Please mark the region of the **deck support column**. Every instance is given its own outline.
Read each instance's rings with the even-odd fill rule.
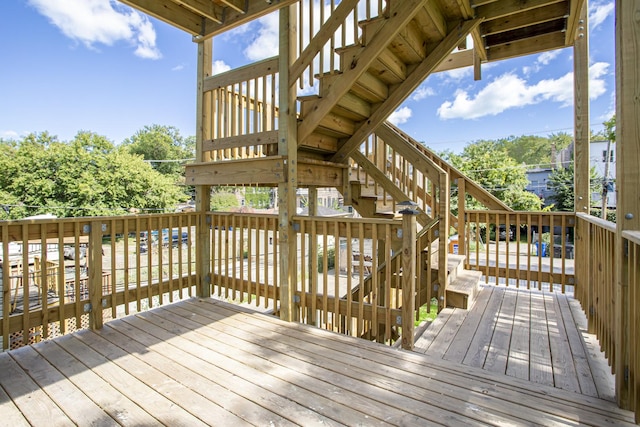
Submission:
[[[280,8],[279,15],[279,117],[278,154],[284,157],[286,182],[278,184],[278,226],[279,236],[280,266],[279,288],[280,292],[280,318],[287,321],[295,321],[298,313],[294,309],[294,298],[297,281],[297,242],[296,233],[293,227],[293,216],[296,212],[297,170],[297,145],[296,88],[295,83],[289,87],[289,69],[295,59],[296,53],[297,24],[295,19],[297,15],[297,5]]]
[[[574,188],[574,212],[590,214],[590,112],[588,67],[589,63],[588,8],[588,1],[586,1],[580,14],[579,26],[574,41]],[[589,258],[586,230],[587,224],[578,219],[576,228],[575,243],[575,250],[576,270],[575,275],[576,295],[582,295],[581,301],[585,311],[590,312],[592,302],[584,298],[591,295],[588,291],[591,280],[586,263]],[[595,333],[595,325],[593,316],[588,313],[588,329],[590,333]]]
[[[399,212],[403,215],[402,224],[403,237],[402,256],[402,348],[408,350],[413,350],[414,346],[414,321],[416,302],[416,263],[417,249],[416,238],[417,232],[416,217],[419,212],[416,208],[415,203],[409,201],[400,204],[405,204],[406,208]]]
[[[616,172],[617,203],[616,246],[616,287],[614,308],[616,394],[619,407],[636,410],[636,421],[639,421],[640,404],[634,391],[638,378],[633,366],[637,361],[630,359],[631,347],[639,339],[635,336],[630,336],[631,316],[636,315],[630,310],[629,291],[633,286],[637,295],[638,282],[630,277],[628,267],[629,262],[628,250],[621,232],[627,230],[640,230],[640,171],[638,167],[640,163],[640,129],[638,125],[640,110],[640,3],[636,1],[616,0],[615,8],[616,18]]]
[[[207,39],[198,43],[197,99],[196,124],[196,162],[205,162],[211,160],[209,153],[203,152],[203,141],[211,138],[211,121],[212,107],[210,99],[204,95],[204,79],[212,75],[213,53],[213,39]],[[196,187],[196,211],[200,213],[196,228],[196,252],[197,296],[206,298],[211,296],[211,249],[210,226],[207,222],[206,212],[210,211],[210,186],[200,185]]]
[[[88,276],[89,299],[91,304],[91,309],[89,313],[89,317],[90,329],[95,330],[103,328],[102,285],[102,221],[92,221],[91,224],[89,240],[88,263],[89,268]],[[47,267],[46,262],[43,262],[43,271],[46,271]],[[43,292],[47,292],[46,281],[43,287]],[[26,337],[28,330],[23,331]],[[60,264],[64,267],[64,262]]]

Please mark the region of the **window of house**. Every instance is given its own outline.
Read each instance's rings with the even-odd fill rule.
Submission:
[[[610,151],[609,162],[613,162],[614,160],[614,150],[612,150]],[[602,161],[605,162],[606,162],[607,152],[607,150],[603,150],[602,155]]]

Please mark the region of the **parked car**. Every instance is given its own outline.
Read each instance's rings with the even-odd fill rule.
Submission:
[[[507,229],[508,228],[504,225],[499,225],[499,230],[498,237],[500,241],[506,241],[507,239],[507,235],[509,241],[513,241],[515,237],[515,234],[513,229],[511,226]]]
[[[64,259],[73,260],[76,258],[76,254],[80,255],[79,256],[79,260],[85,258],[87,254],[87,250],[86,246],[82,245],[76,250],[76,247],[74,246],[65,245],[63,249],[63,253]]]
[[[168,246],[176,247],[180,244],[187,245],[189,244],[189,236],[187,230],[180,233],[176,230],[174,230],[171,235],[170,240],[168,234],[163,235],[162,243],[163,247],[170,247]]]

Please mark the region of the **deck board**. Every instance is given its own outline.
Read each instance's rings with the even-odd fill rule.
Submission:
[[[509,287],[484,285],[474,306],[469,310],[452,309],[442,320],[436,318],[438,331],[447,330],[447,336],[430,333],[428,326],[417,340],[416,351],[467,366],[480,367],[484,370],[591,396],[614,401],[613,379],[605,360],[592,336],[586,333],[586,322],[578,303],[569,296],[555,292],[543,292]],[[448,349],[444,354],[440,351],[430,351],[446,345]],[[462,360],[454,355],[467,354]],[[452,317],[457,319],[456,323],[451,322]]]
[[[0,400],[0,416],[17,418],[16,424],[46,425],[95,422],[106,425],[339,425],[591,425],[624,425],[632,420],[632,414],[617,408],[613,402],[556,389],[413,352],[405,351],[299,324],[282,322],[277,318],[218,301],[191,299],[106,323],[102,330],[80,332],[0,355],[0,393],[6,392],[7,399]],[[83,420],[69,408],[74,393],[83,392]],[[58,394],[73,391],[68,397]]]

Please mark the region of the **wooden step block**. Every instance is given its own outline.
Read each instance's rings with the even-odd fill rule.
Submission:
[[[478,271],[464,270],[456,275],[456,279],[449,284],[446,289],[446,301],[448,307],[467,309],[472,305],[480,290],[479,284],[482,274],[482,273]]]

